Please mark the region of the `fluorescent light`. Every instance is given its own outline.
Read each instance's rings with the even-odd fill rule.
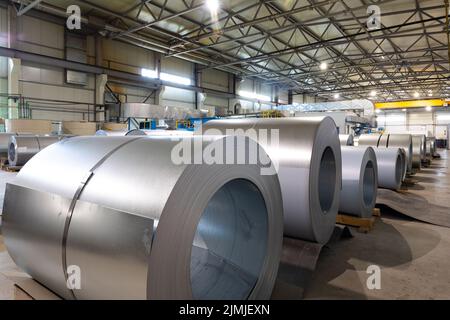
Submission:
[[[156,70],[152,70],[143,68],[141,70],[141,75],[144,77],[153,78],[157,78],[157,72]]]
[[[401,110],[404,112],[406,112],[408,110],[404,108],[404,109]]]
[[[381,110],[380,109],[376,109],[375,111],[377,114],[381,113]]]
[[[339,99],[340,98],[340,94],[338,93],[337,92],[334,96],[335,99]]]
[[[426,109],[426,111],[430,111],[428,112],[432,111],[432,107],[431,106],[427,106]]]
[[[320,69],[324,71],[328,69],[328,64],[326,62],[322,62],[320,65]]]
[[[166,81],[175,83],[183,85],[191,85],[191,79],[184,77],[183,77],[161,72],[163,73],[160,74],[160,79]]]
[[[220,4],[218,0],[207,0],[206,3],[206,4],[210,11],[215,12],[217,12],[220,6]]]
[[[246,91],[239,91],[238,94],[243,97],[251,99],[253,99],[261,101],[271,101],[271,97],[269,96],[258,94],[252,92]]]
[[[374,90],[370,92],[370,96],[373,97],[375,97],[377,94],[378,93]]]
[[[420,96],[419,92],[415,92],[414,95],[415,98],[419,98]]]

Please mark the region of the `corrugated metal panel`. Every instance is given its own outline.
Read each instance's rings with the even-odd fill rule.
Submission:
[[[245,79],[244,81],[240,83],[239,90],[242,91],[246,91],[253,92],[254,85],[254,81],[250,79]]]
[[[21,82],[21,91],[24,96],[29,98],[44,99],[64,101],[70,101],[82,103],[87,103],[94,104],[94,92],[91,90],[79,89],[75,88],[58,86],[35,83],[27,82]]]
[[[409,116],[409,124],[412,125],[432,125],[433,123],[433,113],[429,112],[425,113],[424,112],[420,113],[410,113]]]
[[[129,72],[140,73],[140,68],[144,68],[154,70],[155,68],[154,53],[148,50],[140,48],[113,40],[103,39],[103,51],[104,65],[108,67],[108,63],[113,68]]]
[[[206,88],[228,92],[228,74],[224,72],[216,70],[210,69],[206,70],[202,73],[202,85]]]
[[[175,58],[166,58],[161,60],[161,72],[163,72],[191,79],[195,78],[194,77],[194,67],[193,63],[179,59]]]
[[[228,99],[219,98],[209,95],[208,94],[204,102],[205,107],[206,106],[221,107],[228,107]]]
[[[33,18],[29,16],[23,16],[17,20],[17,37],[19,49],[29,51],[40,54],[54,56],[54,57],[63,58],[64,44],[64,26],[59,25],[41,20]]]
[[[162,106],[178,107],[195,108],[195,93],[191,91],[170,87],[166,87],[163,96],[163,100],[161,103]]]
[[[0,8],[0,46],[7,46],[7,40],[8,42],[7,35],[7,29],[8,31],[7,24],[7,11],[4,9]]]

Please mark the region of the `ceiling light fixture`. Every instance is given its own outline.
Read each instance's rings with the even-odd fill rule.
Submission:
[[[207,0],[206,3],[206,4],[210,11],[215,12],[219,9],[220,5],[219,0]]]
[[[320,69],[323,71],[327,70],[328,68],[328,64],[326,62],[322,62],[320,65]]]
[[[334,96],[335,99],[339,99],[340,98],[340,94],[338,93],[337,92]]]
[[[432,111],[432,107],[431,106],[427,106],[426,109],[426,111],[431,112]]]

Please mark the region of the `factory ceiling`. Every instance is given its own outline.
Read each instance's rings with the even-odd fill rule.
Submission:
[[[167,57],[177,57],[197,62],[201,68],[226,70],[244,78],[254,78],[291,90],[295,93],[307,93],[331,99],[337,97],[349,99],[370,97],[375,100],[396,100],[416,98],[444,98],[450,92],[449,65],[450,46],[449,41],[448,0],[228,0],[68,0],[21,1],[23,6],[37,1],[35,9],[51,6],[63,9],[72,4],[77,4],[82,8],[83,16],[95,16],[118,28],[116,32],[101,32],[102,35],[160,51]]]

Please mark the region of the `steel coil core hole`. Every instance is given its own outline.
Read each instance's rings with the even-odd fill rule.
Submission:
[[[15,150],[15,146],[12,142],[11,144],[10,142],[8,150],[9,158],[11,161],[15,161],[16,154]]]
[[[202,214],[198,224],[192,248],[190,269],[192,294],[194,299],[222,299],[235,300],[245,299],[250,295],[258,280],[266,257],[268,236],[268,215],[264,199],[258,188],[250,181],[243,179],[235,179],[222,186],[211,198]]]
[[[363,197],[365,206],[369,206],[373,203],[375,192],[375,171],[374,166],[372,161],[368,161],[364,170],[363,183]]]
[[[328,146],[324,151],[320,162],[319,171],[319,179],[318,183],[319,193],[319,200],[322,212],[325,214],[330,210],[333,204],[334,196],[335,192],[336,176],[336,167],[335,158],[333,150]]]

